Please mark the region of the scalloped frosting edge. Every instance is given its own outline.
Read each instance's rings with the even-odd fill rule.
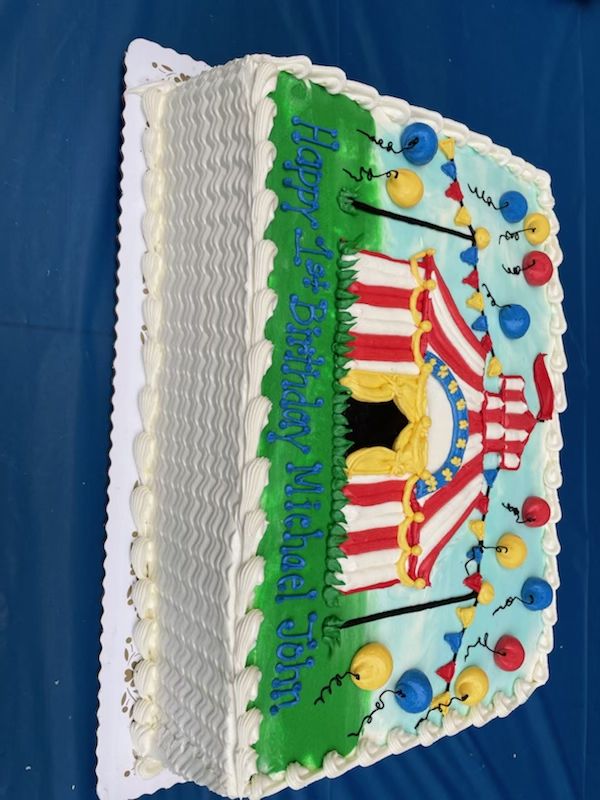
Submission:
[[[269,460],[255,457],[270,402],[260,394],[260,384],[271,360],[271,347],[263,333],[276,299],[266,285],[276,252],[275,244],[263,237],[277,208],[277,195],[264,187],[276,153],[269,137],[276,109],[269,96],[281,70],[325,88],[330,94],[344,94],[372,113],[377,123],[404,125],[412,121],[426,121],[439,134],[454,137],[458,146],[468,146],[491,158],[537,188],[539,204],[549,217],[552,232],[543,247],[557,268],[562,260],[549,175],[459,123],[395,98],[380,96],[374,88],[349,80],[339,68],[316,66],[306,57],[274,58],[267,56],[249,56],[244,59],[254,70],[249,106],[254,115],[254,160],[251,255],[248,273],[249,318],[247,327],[245,441],[242,451],[242,490],[237,540],[233,544],[236,560],[230,572],[230,604],[234,661],[233,708],[228,739],[232,743],[229,793],[233,796],[248,796],[254,800],[288,787],[300,788],[324,777],[334,778],[359,765],[366,766],[420,744],[427,746],[445,735],[452,735],[474,724],[478,728],[492,719],[507,715],[548,679],[548,656],[553,646],[553,626],[556,621],[556,601],[542,613],[543,629],[537,643],[537,660],[532,671],[532,680],[516,680],[511,697],[497,691],[489,705],[472,707],[465,716],[451,709],[440,727],[432,722],[423,723],[416,736],[399,729],[390,730],[386,743],[380,746],[365,736],[346,758],[333,751],[324,756],[322,767],[314,770],[292,762],[282,774],[257,773],[255,745],[262,717],[259,709],[247,707],[256,698],[261,675],[259,668],[245,664],[256,643],[263,613],[251,607],[254,591],[263,579],[264,562],[255,554],[267,522],[259,500],[267,482]],[[136,667],[135,680],[140,696],[135,705],[131,730],[138,774],[150,777],[163,768],[154,751],[157,712],[152,700],[156,685],[155,657],[157,644],[156,593],[152,583],[153,549],[151,537],[152,493],[143,480],[150,473],[154,451],[152,429],[156,406],[154,383],[160,367],[160,347],[155,338],[160,319],[160,302],[157,295],[161,272],[153,198],[160,185],[159,176],[144,186],[146,209],[144,229],[148,252],[144,259],[144,274],[148,291],[143,313],[148,330],[143,349],[146,385],[139,402],[144,431],[136,439],[136,460],[141,481],[132,492],[131,507],[139,534],[132,548],[131,561],[138,580],[132,593],[139,618],[133,636],[143,660]],[[566,408],[563,374],[567,366],[561,337],[567,328],[562,310],[562,290],[556,268],[544,291],[551,310],[550,327],[553,345],[548,364],[556,399],[556,415],[546,424],[544,482],[552,514],[542,541],[546,561],[544,577],[556,591],[559,581],[556,557],[560,549],[555,527],[561,516],[557,493],[562,481],[559,460],[562,443],[558,414]],[[144,148],[149,168],[159,142],[151,128],[144,135]],[[153,94],[158,106],[163,92],[177,89],[170,85]]]

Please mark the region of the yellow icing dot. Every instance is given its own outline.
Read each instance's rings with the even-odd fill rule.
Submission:
[[[379,689],[387,682],[391,675],[393,667],[393,660],[389,650],[381,643],[370,643],[360,648],[355,654],[350,665],[351,677],[354,684],[361,689],[370,691]]]
[[[427,279],[429,280],[426,280],[424,285],[427,290],[431,291],[435,290],[437,286],[436,282],[432,279]]]
[[[454,689],[456,696],[460,698],[467,706],[473,706],[482,701],[489,689],[489,681],[485,672],[480,668],[475,666],[471,666],[462,671],[456,680]]]
[[[386,183],[386,189],[392,201],[397,205],[403,208],[408,208],[414,206],[422,199],[424,191],[423,183],[421,179],[414,171],[406,169],[393,170]]]
[[[519,567],[524,561],[527,555],[527,547],[523,539],[517,535],[509,532],[503,534],[498,541],[496,545],[496,557],[499,564],[508,569],[513,569]]]
[[[487,605],[494,599],[495,593],[494,587],[487,581],[483,581],[481,588],[477,596],[478,602],[483,605]]]
[[[428,320],[423,320],[419,325],[419,329],[423,331],[424,332],[430,332],[432,329],[432,323]]]
[[[526,237],[530,244],[536,245],[544,242],[550,232],[550,225],[547,217],[542,214],[536,212],[529,215],[525,218],[524,225]]]
[[[422,554],[422,549],[419,545],[415,545],[410,548],[410,554],[414,556],[418,556]]]
[[[423,513],[419,511],[414,514],[414,521],[418,523],[422,523],[424,521],[425,517]]]
[[[421,589],[425,588],[426,584],[425,580],[422,578],[417,578],[414,583],[415,587],[419,589]]]
[[[491,238],[489,231],[486,228],[480,227],[475,230],[474,238],[475,238],[476,247],[481,250],[486,248],[489,245]]]
[[[464,410],[466,406],[466,404],[465,400],[461,398],[457,401],[456,406],[458,410]],[[466,428],[466,424],[464,427]]]

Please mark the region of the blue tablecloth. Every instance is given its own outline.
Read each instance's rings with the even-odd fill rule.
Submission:
[[[0,797],[12,800],[93,800],[94,788],[97,669],[113,343],[123,51],[132,38],[145,37],[216,64],[249,52],[309,55],[314,62],[340,65],[351,77],[464,122],[552,174],[565,260],[560,272],[566,295],[569,409],[562,419],[565,440],[561,571],[562,585],[550,683],[508,718],[350,774],[334,782],[322,782],[288,798],[401,798],[410,793],[423,800],[512,799],[549,800],[595,797],[594,759],[598,756],[598,702],[594,668],[598,660],[598,545],[592,528],[598,443],[593,420],[598,363],[596,248],[599,222],[600,10],[597,3],[571,0],[470,1],[426,0],[278,0],[48,0],[44,2],[0,1],[0,501]],[[187,784],[156,796],[170,800],[209,798],[209,792]]]

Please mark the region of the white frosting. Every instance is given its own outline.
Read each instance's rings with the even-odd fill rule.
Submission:
[[[555,604],[542,613],[543,624],[531,681],[517,680],[512,698],[497,692],[490,705],[473,707],[465,717],[451,708],[441,728],[427,721],[415,736],[392,729],[384,745],[375,744],[366,734],[347,758],[331,751],[316,771],[293,763],[284,772],[271,775],[256,773],[256,754],[252,747],[259,735],[260,711],[246,707],[256,697],[260,673],[256,667],[246,667],[247,656],[255,644],[263,614],[251,609],[254,588],[262,581],[264,564],[255,552],[267,524],[258,502],[268,476],[268,462],[255,458],[256,445],[268,413],[268,402],[260,396],[261,380],[270,362],[272,345],[264,339],[264,328],[276,300],[266,285],[276,248],[262,238],[278,204],[275,195],[263,187],[276,154],[268,139],[276,109],[269,95],[282,69],[356,101],[383,126],[424,120],[439,133],[486,154],[536,186],[540,208],[550,219],[551,235],[543,247],[556,267],[561,263],[549,176],[461,124],[394,98],[379,96],[375,89],[347,80],[339,69],[315,66],[305,57],[278,59],[255,55],[179,84],[147,89],[142,100],[150,124],[144,143],[149,172],[144,187],[147,206],[144,229],[148,250],[143,269],[149,295],[144,310],[146,387],[139,400],[145,432],[136,440],[135,452],[141,483],[132,494],[132,509],[139,534],[132,549],[132,564],[139,581],[133,595],[140,618],[134,637],[144,659],[134,672],[140,698],[133,713],[132,737],[139,775],[156,774],[161,758],[175,771],[225,794],[257,798],[287,787],[300,788],[324,776],[333,778],[360,764],[366,766],[386,756],[507,714],[548,678],[547,656],[552,647]],[[217,406],[232,388],[218,380],[204,397],[207,409],[199,410],[196,398],[164,377],[170,406],[160,405],[165,386],[157,383],[161,370],[173,368],[173,353],[194,347],[198,324],[179,315],[173,297],[162,291],[166,262],[180,265],[169,248],[166,219],[185,238],[193,230],[201,241],[197,262],[210,271],[212,247],[222,256],[223,243],[239,236],[227,254],[245,291],[236,297],[212,283],[204,298],[220,303],[219,314],[236,314],[244,323],[240,347],[233,353],[224,346],[222,369],[239,376],[235,398],[243,413],[227,417],[230,428],[241,422],[234,466],[230,465],[230,495],[213,485],[202,497],[215,508],[208,516],[198,516],[198,496],[203,490],[200,476],[186,477],[188,494],[179,500],[194,522],[191,530],[179,530],[170,516],[174,503],[160,503],[169,469],[174,485],[182,481],[184,465],[161,436],[161,418],[171,431],[195,424],[202,413],[218,419]],[[562,444],[557,414],[544,426],[546,461],[543,474],[552,515],[543,539],[546,562],[545,577],[555,590],[558,585],[556,522],[561,516],[556,491],[562,480],[557,456]],[[565,330],[560,283],[556,269],[544,290],[552,311],[549,364],[558,413],[566,404],[562,375],[567,365],[561,338]],[[196,228],[193,214],[179,204],[192,182],[211,221]],[[198,154],[204,142],[222,168],[199,178],[193,166],[210,169],[209,159]],[[189,533],[196,548],[180,552],[169,562],[167,543],[177,548]],[[236,192],[232,194],[226,166],[228,157],[236,158]],[[190,120],[187,104],[203,113],[193,115],[194,136],[185,137],[180,127]],[[169,155],[167,132],[179,142],[180,150]],[[179,286],[179,296],[195,289],[190,277]],[[237,219],[236,226],[218,227],[221,217]],[[223,143],[235,138],[235,153],[224,153]],[[187,325],[184,339],[178,339],[177,325]],[[211,559],[218,551],[222,558],[216,571]],[[479,369],[479,354],[470,353],[474,368]],[[167,101],[170,125],[162,125]],[[168,539],[170,525],[180,538]],[[225,326],[211,330],[220,339]],[[204,318],[200,327],[212,325]]]

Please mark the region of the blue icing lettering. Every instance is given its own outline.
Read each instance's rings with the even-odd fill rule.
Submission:
[[[295,228],[295,250],[294,263],[296,266],[300,266],[304,254],[326,257],[327,260],[331,260],[333,256],[333,251],[327,248],[323,236],[316,236],[315,241],[315,248],[302,247],[302,242],[303,232],[301,228]]]
[[[304,558],[294,553],[283,553],[281,560],[281,571],[286,572],[305,568],[306,562]],[[280,548],[280,551],[286,550],[289,548]]]
[[[277,628],[276,632],[280,642],[276,649],[276,654],[279,660],[275,667],[276,676],[271,682],[270,699],[274,702],[270,709],[270,714],[275,715],[283,708],[292,707],[300,702],[302,689],[301,670],[305,668],[310,668],[314,666],[314,659],[310,657],[296,663],[288,663],[304,657],[305,649],[314,650],[318,644],[313,635],[313,628],[317,620],[316,612],[309,612],[304,629],[297,630],[295,620],[287,619],[281,622]]]
[[[330,140],[337,139],[337,130],[323,127],[306,122],[300,117],[296,115],[292,117],[292,124],[299,127],[308,128],[312,134],[310,139],[303,135],[304,131],[293,131],[291,135],[292,140],[297,144],[302,141],[334,151],[339,149],[339,142]],[[326,138],[319,138],[322,136]]]
[[[289,303],[290,311],[295,322],[300,325],[308,325],[313,322],[322,322],[325,318],[328,308],[328,301],[322,300],[317,304],[302,302],[296,294],[291,294]]]
[[[317,461],[312,467],[306,466],[296,466],[290,463],[286,464],[286,471],[293,476],[293,483],[285,485],[285,493],[288,497],[296,492],[311,493],[321,493],[325,490],[322,484],[308,480],[310,476],[319,475],[322,471],[323,465]]]

